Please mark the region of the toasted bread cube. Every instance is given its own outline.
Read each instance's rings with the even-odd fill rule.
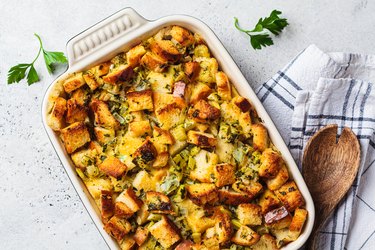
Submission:
[[[215,83],[216,79],[216,74],[218,71],[218,63],[216,59],[215,58],[211,58],[199,57],[200,58],[195,58],[195,61],[199,63],[201,68],[201,69],[197,78],[197,82],[198,81],[211,85],[209,84]]]
[[[165,130],[155,126],[153,132],[153,134],[154,140],[161,144],[166,144],[171,145],[169,144],[174,144],[174,139],[171,133],[167,130]]]
[[[220,109],[217,108],[211,105],[206,101],[204,100],[199,100],[194,106],[189,109],[188,114],[192,120],[193,120],[197,122],[203,122],[201,123],[217,120],[220,116]]]
[[[114,208],[114,214],[116,217],[121,218],[127,219],[131,217],[134,213],[125,203],[121,202],[116,202]]]
[[[279,171],[275,177],[271,179],[267,179],[266,182],[268,188],[273,191],[279,189],[283,184],[287,182],[289,178],[289,174],[285,164],[282,164],[282,165]]]
[[[178,232],[178,228],[165,216],[163,216],[161,220],[156,223],[149,228],[150,232],[155,239],[160,243],[162,247],[167,248],[171,247],[173,245],[178,242],[181,238]]]
[[[88,116],[87,115],[87,108],[84,106],[80,104],[74,99],[70,99],[67,101],[67,105],[66,122],[69,123],[80,122],[84,122]]]
[[[227,76],[224,72],[220,71],[216,73],[216,82],[218,94],[221,98],[222,100],[229,101],[231,100],[231,86],[229,80]]]
[[[199,100],[203,100],[207,98],[213,91],[209,86],[203,83],[197,82],[199,83],[195,83],[192,88],[192,92],[190,98],[190,103],[194,104],[198,102]]]
[[[235,164],[233,156],[234,149],[234,145],[232,143],[228,142],[224,139],[221,139],[219,135],[217,138],[217,144],[215,148],[215,153],[219,156],[220,162],[226,162],[230,163]]]
[[[127,81],[128,80],[133,76],[134,72],[133,67],[132,67],[129,65],[120,65],[120,66],[116,68],[109,73],[103,77],[104,82],[112,84],[116,84],[119,82]]]
[[[114,213],[113,195],[111,191],[105,190],[101,190],[100,208],[102,220],[105,224],[109,219]]]
[[[307,218],[307,210],[300,208],[296,208],[292,221],[289,226],[288,238],[293,241],[297,240],[301,232]]]
[[[63,86],[66,93],[70,93],[79,88],[85,84],[85,81],[82,75],[82,73],[77,73],[75,74],[64,81]]]
[[[83,146],[91,140],[89,132],[85,124],[84,123],[76,122],[65,128],[61,130],[60,137],[62,140],[68,153],[70,154],[74,152],[79,148]]]
[[[54,131],[58,131],[63,128],[64,124],[65,126],[64,117],[67,107],[67,103],[65,99],[61,97],[56,97],[54,100],[54,102],[51,113],[48,116],[48,124]]]
[[[105,75],[109,73],[110,67],[112,63],[109,61],[105,62],[104,62],[96,66],[95,66],[89,70],[92,72],[98,77]]]
[[[185,114],[184,109],[185,111],[186,105],[184,99],[180,97],[176,97],[170,94],[167,94],[154,92],[153,97],[154,101],[156,118],[158,119],[159,123],[159,127],[165,130],[169,130],[176,125],[179,124],[185,120]]]
[[[77,168],[85,169],[86,167],[95,163],[95,158],[97,154],[98,153],[94,150],[90,149],[83,149],[81,150],[76,152],[72,154],[71,153],[71,158],[74,164]]]
[[[236,106],[240,108],[241,112],[245,113],[250,111],[252,107],[249,101],[245,98],[241,96],[236,96],[238,97],[233,98],[233,102]]]
[[[148,191],[146,194],[146,203],[148,207],[148,211],[153,212],[151,213],[168,214],[174,214],[172,207],[171,201],[170,201],[169,197],[159,192],[152,191]]]
[[[147,68],[153,71],[158,72],[162,72],[167,66],[167,60],[161,57],[156,54],[151,52],[147,52],[141,59],[141,64],[145,66]]]
[[[115,216],[113,216],[104,227],[105,231],[114,237],[117,241],[121,241],[125,236],[126,235],[131,231],[132,227],[130,223],[126,220],[125,219],[121,219]]]
[[[217,202],[218,200],[218,193],[217,189],[214,184],[203,183],[199,183],[197,184],[193,184],[186,187],[188,194],[189,198],[196,204],[198,205],[213,204]]]
[[[173,43],[172,41],[166,40],[152,40],[150,46],[151,51],[161,57],[168,61],[173,62],[175,62],[181,58],[181,55],[179,51]]]
[[[265,214],[270,211],[280,206],[280,202],[276,195],[271,191],[267,189],[266,189],[264,193],[261,196],[258,204],[261,206],[262,210],[262,214]]]
[[[155,161],[154,161],[152,166],[155,168],[161,168],[167,165],[169,160],[169,153],[167,152],[161,152],[163,153],[159,153],[156,158]]]
[[[115,137],[115,130],[111,128],[110,128],[94,127],[94,132],[97,140],[102,144],[106,144],[112,141]]]
[[[260,158],[261,164],[259,168],[259,176],[270,179],[275,178],[279,171],[283,163],[283,161],[280,154],[279,153],[274,151],[270,148],[264,150]]]
[[[101,84],[96,80],[94,75],[89,71],[85,73],[84,72],[83,77],[86,83],[92,91],[93,90],[94,90],[98,88]]]
[[[135,234],[134,234],[133,238],[139,247],[140,246],[147,240],[149,234],[149,230],[146,228],[138,227],[136,230]]]
[[[175,82],[175,77],[173,74],[165,73],[161,73],[152,71],[151,70],[149,74],[148,74],[146,79],[148,80],[151,86],[152,91],[154,91],[162,93],[171,93],[172,91],[172,87]]]
[[[293,181],[289,181],[282,186],[277,190],[275,192],[277,196],[281,201],[284,205],[288,211],[292,212],[293,211],[297,208],[304,205],[305,203],[304,199],[297,186],[295,182]]]
[[[136,212],[141,208],[143,203],[136,195],[132,188],[129,188],[125,190],[117,197],[116,202],[121,202],[125,204],[131,211]]]
[[[219,159],[218,160],[218,155],[214,153],[211,153],[205,150],[200,150],[198,154],[194,156],[195,163],[195,167],[196,166],[194,170],[190,171],[190,178],[193,180],[198,180],[202,182],[209,183],[211,183],[215,180],[211,177],[214,177],[214,169]]]
[[[263,124],[259,123],[258,123],[251,125],[251,129],[253,134],[253,143],[254,149],[258,150],[262,152],[263,151],[267,148],[269,147],[269,142],[268,133],[266,128]]]
[[[195,250],[193,242],[189,240],[184,240],[176,246],[175,250]]]
[[[227,123],[229,124],[238,123],[239,121],[239,117],[241,116],[241,112],[239,108],[234,104],[231,102],[224,101],[220,106],[222,121]]]
[[[143,204],[140,209],[138,212],[137,210],[136,221],[138,225],[142,225],[147,222],[147,219],[150,213],[149,213],[147,209],[147,205],[145,204]]]
[[[138,172],[135,177],[132,183],[133,187],[137,189],[138,191],[142,190],[146,192],[148,191],[155,190],[155,183],[153,183],[151,177],[148,173],[147,171],[143,170],[139,172]]]
[[[216,236],[219,244],[221,245],[219,246],[226,246],[227,244],[230,240],[233,233],[233,226],[231,222],[231,218],[228,212],[225,208],[221,206],[218,206],[213,209],[214,214],[212,215],[216,222],[214,228],[214,236]],[[206,237],[208,236],[209,238],[210,234],[207,229],[206,233]]]
[[[108,175],[116,178],[121,176],[126,172],[127,168],[128,167],[117,158],[113,156],[109,156],[100,164],[99,165],[99,170]]]
[[[254,226],[261,225],[262,223],[262,219],[261,208],[260,206],[256,204],[245,203],[243,204],[238,205],[237,210],[236,209],[237,216],[241,224],[246,225]]]
[[[173,26],[170,32],[172,38],[182,45],[184,47],[186,47],[192,45],[194,42],[194,37],[188,30],[183,28],[179,26]]]
[[[251,121],[251,117],[249,112],[245,113],[241,113],[238,119],[238,121],[240,125],[245,136],[248,137],[250,136],[252,124]]]
[[[195,80],[198,76],[201,68],[200,69],[200,64],[197,62],[191,61],[193,62],[186,62],[184,65],[184,72],[185,74],[191,82]]]
[[[142,57],[146,52],[146,51],[143,45],[138,45],[132,48],[126,53],[126,57],[128,65],[134,68],[135,67],[137,67],[140,63],[140,61]]]
[[[233,237],[232,237],[231,241],[236,244],[243,246],[251,246],[258,242],[261,236],[250,228],[246,226],[241,226],[237,231]]]
[[[95,118],[95,123],[97,126],[101,126],[107,128],[112,128],[116,130],[120,127],[119,123],[114,117],[110,111],[108,106],[105,102],[95,99],[94,98],[91,102],[90,107],[94,114]]]
[[[274,237],[269,234],[265,234],[261,236],[259,241],[251,247],[253,247],[253,249],[270,250],[276,250],[280,248],[278,247],[277,246],[276,241]]]
[[[227,185],[233,184],[235,181],[235,167],[230,164],[226,163],[222,163],[215,166],[214,169],[215,184],[217,187],[221,187]]]
[[[146,163],[151,162],[155,160],[157,155],[157,151],[155,147],[152,142],[148,139],[133,153],[134,158],[138,158],[142,160],[142,161]]]
[[[151,135],[152,131],[149,120],[145,120],[143,121],[134,121],[130,123],[129,124],[129,130],[134,137],[140,137],[146,135]]]
[[[235,206],[244,203],[246,203],[250,202],[253,198],[254,197],[250,197],[247,193],[241,192],[236,192],[232,190],[229,190],[221,189],[218,191],[219,195],[219,201],[222,203],[229,205]]]
[[[149,110],[153,110],[154,106],[153,108],[152,91],[150,90],[142,90],[144,91],[139,91],[131,92],[126,94],[128,105],[129,103],[129,111],[134,111]]]
[[[188,143],[196,145],[202,148],[208,148],[215,147],[217,143],[217,139],[212,135],[207,133],[203,133],[191,130],[190,130],[187,135],[187,141]]]
[[[134,250],[136,246],[136,243],[132,236],[128,235],[126,235],[122,241],[123,242],[119,242],[120,248],[122,250]]]
[[[200,44],[194,48],[194,57],[198,57],[196,58],[203,57],[210,58],[210,53],[208,47],[204,44]]]
[[[292,217],[289,213],[288,215],[283,218],[282,218],[271,223],[266,223],[267,227],[278,230],[282,229],[287,228],[289,227],[292,221]]]
[[[81,88],[78,89],[71,93],[71,99],[75,100],[77,104],[84,106],[86,106],[86,104],[90,96],[89,97],[88,91],[85,90]]]
[[[260,183],[253,180],[250,180],[249,182],[245,184],[240,181],[235,182],[232,186],[232,188],[236,191],[241,193],[242,192],[246,193],[251,199],[258,195],[261,191],[262,191],[263,187]]]

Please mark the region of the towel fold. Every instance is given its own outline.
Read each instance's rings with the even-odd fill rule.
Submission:
[[[375,56],[335,52],[331,53],[325,53],[315,46],[311,45],[299,54],[284,68],[257,90],[257,94],[276,125],[288,146],[300,170],[304,147],[311,136],[322,127],[329,124],[337,124],[339,128],[339,135],[344,126],[351,128],[359,140],[361,148],[361,165],[357,176],[352,186],[332,215],[319,235],[319,249],[373,249],[375,245],[375,225],[374,221],[375,209],[375,164],[375,90],[373,84],[375,80]]]

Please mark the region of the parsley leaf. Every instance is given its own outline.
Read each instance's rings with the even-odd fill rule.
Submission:
[[[269,34],[267,30],[276,36],[280,34],[285,27],[289,25],[286,18],[281,18],[278,16],[282,14],[282,12],[278,10],[273,10],[269,16],[270,17],[260,18],[258,22],[255,26],[253,30],[245,30],[239,27],[239,23],[237,18],[235,16],[235,27],[240,31],[247,34],[250,38],[251,45],[255,49],[260,49],[268,46],[273,45],[273,41]]]
[[[33,34],[38,38],[40,46],[38,53],[34,60],[28,64],[24,63],[11,67],[8,72],[8,77],[7,84],[17,83],[26,77],[29,86],[36,82],[40,80],[39,76],[34,66],[35,61],[39,58],[41,52],[43,52],[44,59],[47,69],[50,74],[54,72],[54,65],[59,63],[63,64],[67,62],[67,58],[65,57],[64,53],[60,52],[56,52],[46,51],[43,46],[41,39],[38,34]],[[27,71],[27,76],[26,74]]]

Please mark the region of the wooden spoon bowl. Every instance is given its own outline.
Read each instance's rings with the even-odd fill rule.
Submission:
[[[350,188],[355,178],[358,171],[360,160],[360,145],[356,136],[351,129],[345,127],[342,131],[341,136],[337,138],[337,124],[331,124],[321,129],[311,137],[306,146],[303,157],[302,168],[302,174],[313,198],[316,211],[316,217],[314,227],[308,243],[308,249],[317,249],[317,239],[318,233],[325,223],[330,214]]]

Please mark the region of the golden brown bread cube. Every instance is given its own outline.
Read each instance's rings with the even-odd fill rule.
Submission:
[[[188,193],[189,198],[196,204],[198,205],[213,204],[217,202],[218,200],[218,193],[217,189],[214,184],[202,183],[198,183],[196,184],[192,184],[187,186],[186,189]]]
[[[201,122],[203,123],[213,121],[219,118],[220,116],[220,109],[217,108],[211,105],[206,101],[204,100],[199,100],[194,106],[189,109],[188,114],[191,119],[197,122]]]
[[[161,144],[166,144],[171,145],[169,144],[174,144],[174,139],[171,133],[167,130],[162,129],[156,126],[154,126],[153,135],[154,140]]]
[[[198,62],[197,62],[191,61],[193,62],[186,62],[184,65],[184,72],[186,76],[187,76],[190,81],[194,81],[197,77],[199,74],[200,70],[200,66]]]
[[[134,155],[133,153],[134,158],[139,158],[144,162],[146,163],[151,162],[155,160],[157,156],[157,151],[155,147],[152,142],[148,139],[135,151]]]
[[[109,156],[98,166],[100,171],[110,176],[112,176],[116,178],[121,176],[126,172],[127,168],[128,167],[117,158],[113,156]]]
[[[268,212],[280,206],[280,202],[276,195],[270,190],[266,189],[264,193],[260,196],[259,202],[259,206],[260,204],[262,210],[262,214],[266,214]]]
[[[259,171],[259,176],[263,177],[268,179],[275,178],[283,164],[283,160],[278,152],[274,151],[270,148],[264,150],[260,158],[261,166],[260,164]]]
[[[192,88],[192,92],[190,98],[190,103],[194,104],[198,102],[199,100],[206,99],[213,91],[209,86],[203,83],[197,82],[199,83],[195,83]]]
[[[127,62],[129,66],[134,68],[138,66],[142,57],[146,52],[146,51],[143,45],[137,45],[129,50],[126,54],[126,56]]]
[[[90,107],[92,111],[94,114],[95,119],[95,123],[97,126],[101,126],[107,128],[112,128],[116,130],[120,127],[119,123],[114,117],[110,111],[108,106],[105,102],[95,99],[94,98],[91,102]]]
[[[161,152],[163,153],[158,153],[158,154],[152,166],[155,168],[161,168],[167,165],[169,160],[169,152]]]
[[[159,192],[153,191],[148,191],[146,194],[146,203],[148,207],[148,211],[153,213],[166,214],[174,214],[174,212],[172,208],[172,204],[168,196],[165,195]]]
[[[170,32],[172,38],[182,45],[184,47],[186,47],[192,45],[194,42],[194,37],[188,30],[183,28],[179,26],[173,26]]]
[[[142,200],[139,199],[136,195],[132,188],[128,188],[121,193],[120,194],[116,199],[116,202],[121,202],[125,204],[131,211],[136,212],[141,209],[141,208],[143,204]]]
[[[157,222],[149,228],[150,232],[155,239],[160,243],[162,247],[167,248],[171,247],[172,246],[180,240],[181,238],[178,232],[178,228],[165,216],[163,216],[161,220]]]
[[[65,123],[64,117],[67,107],[66,108],[66,103],[67,103],[65,99],[61,97],[56,97],[54,100],[54,102],[53,107],[51,112],[48,116],[48,124],[53,130],[58,131],[64,127]]]
[[[219,164],[214,167],[214,173],[215,185],[218,187],[224,187],[222,186],[233,184],[235,181],[235,167],[230,164],[226,163],[221,163],[223,164]]]
[[[96,150],[93,150],[89,148],[90,149],[83,149],[79,151],[77,151],[72,154],[71,153],[71,158],[75,166],[78,168],[84,169],[90,165],[94,164],[95,163],[95,159],[97,155],[98,154]]]
[[[296,208],[294,215],[291,222],[289,226],[288,238],[293,241],[297,240],[302,230],[304,225],[307,218],[307,214],[308,214],[307,210],[300,208]]]
[[[89,132],[85,124],[84,123],[76,122],[65,128],[61,130],[60,137],[62,140],[68,153],[70,154],[77,150],[79,148],[83,146],[91,140]]]
[[[121,219],[115,216],[113,216],[104,227],[105,231],[114,237],[117,241],[121,241],[130,231],[132,228],[131,224],[126,220],[125,219]]]
[[[146,135],[151,135],[152,131],[149,120],[144,120],[142,121],[134,121],[130,123],[129,124],[129,130],[132,134],[132,136],[136,137],[140,137]]]
[[[225,246],[230,242],[232,234],[233,234],[233,226],[231,222],[231,218],[226,209],[222,206],[218,206],[213,208],[213,216],[212,216],[216,222],[214,227],[213,230],[208,229],[206,232],[206,236],[207,238],[216,237],[220,246]],[[214,233],[213,234],[215,235],[208,235],[210,234]],[[208,231],[210,230],[211,232]]]
[[[266,223],[267,227],[269,227],[273,229],[279,230],[281,229],[288,228],[292,221],[292,217],[289,213],[287,216],[279,220],[277,220],[271,223]]]
[[[142,91],[138,91],[130,92],[126,94],[128,105],[129,103],[129,111],[154,110],[152,109],[154,109],[152,97],[152,91],[150,90],[144,90]]]
[[[158,72],[162,72],[167,66],[167,60],[161,57],[156,54],[151,52],[147,52],[141,59],[141,64],[145,66],[147,68],[153,71]]]
[[[256,196],[263,190],[263,186],[260,183],[253,180],[251,180],[247,182],[249,183],[244,184],[242,181],[236,181],[232,186],[232,188],[236,191],[241,193],[242,192],[247,194],[250,199],[252,199]]]
[[[104,223],[108,222],[109,218],[114,214],[114,210],[113,197],[112,191],[105,190],[101,190],[100,205],[101,214],[102,220]]]
[[[218,63],[216,59],[214,58],[198,57],[200,58],[195,58],[195,61],[199,63],[201,68],[201,69],[197,78],[197,81],[200,81],[207,84],[211,86],[216,82],[216,74],[218,71]]]
[[[175,62],[181,58],[181,55],[179,51],[173,43],[172,41],[166,40],[153,40],[150,45],[150,48],[152,52],[163,58],[168,61],[173,62]]]
[[[236,244],[243,246],[251,246],[258,242],[261,236],[250,228],[246,226],[242,225],[237,231],[232,238],[231,241]]]
[[[224,72],[220,71],[216,73],[216,82],[218,95],[220,96],[222,100],[229,101],[231,100],[231,86],[229,80],[227,76]]]
[[[253,198],[251,197],[246,193],[242,192],[238,192],[231,190],[220,189],[218,192],[219,194],[219,200],[220,202],[225,204],[234,206],[238,205],[242,203],[246,203],[250,202]]]
[[[72,124],[70,123],[79,122],[84,122],[88,116],[87,113],[87,108],[83,105],[79,104],[76,99],[69,99],[67,102],[66,122]]]
[[[129,65],[120,65],[120,66],[112,70],[113,71],[109,73],[103,77],[104,82],[112,84],[116,84],[119,82],[130,80],[134,73],[133,67],[132,67]]]
[[[134,234],[133,238],[139,247],[140,246],[147,240],[149,234],[149,230],[146,228],[138,227],[136,230],[135,234]]]
[[[186,107],[186,104],[184,99],[180,97],[176,97],[171,94],[169,94],[154,92],[153,96],[155,111],[155,115],[159,122],[159,127],[166,130],[170,129],[184,120],[185,116],[184,111]]]
[[[112,141],[115,137],[115,130],[111,128],[95,127],[94,126],[94,131],[97,141],[101,143],[102,144],[106,144]]]
[[[136,243],[132,236],[128,234],[124,238],[120,243],[119,241],[120,249],[123,250],[134,250],[136,246]]]
[[[125,203],[121,202],[116,202],[114,206],[114,215],[119,218],[122,218],[127,219],[131,217],[134,213]]]
[[[240,108],[241,112],[246,113],[244,112],[248,112],[250,111],[252,107],[249,101],[245,98],[241,96],[238,96],[233,98],[233,102],[236,106]]]
[[[217,140],[213,135],[206,133],[199,132],[191,130],[190,130],[187,135],[187,141],[188,143],[196,145],[202,148],[210,148],[216,146],[217,142]]]
[[[269,234],[265,234],[261,236],[259,241],[255,244],[253,245],[253,249],[268,250],[275,250],[279,249],[277,246],[275,238]]]
[[[251,126],[251,128],[253,135],[253,143],[254,149],[261,151],[261,152],[265,150],[269,145],[269,141],[267,129],[264,125],[260,123],[256,123]]]
[[[282,164],[281,168],[280,169],[275,177],[271,179],[268,179],[264,182],[266,182],[268,188],[273,191],[279,189],[283,184],[287,182],[289,178],[289,174],[285,164]]]
[[[254,226],[261,225],[262,223],[262,218],[261,207],[256,204],[244,203],[239,205],[238,206],[236,211],[237,215],[237,216],[241,224],[246,225]]]
[[[83,77],[86,83],[92,91],[93,90],[94,90],[98,88],[101,84],[96,80],[94,75],[89,71],[85,73],[84,72]]]
[[[297,208],[303,206],[305,203],[304,199],[297,186],[295,182],[293,181],[289,181],[282,186],[277,190],[275,192],[277,196],[284,205],[288,211],[292,212],[293,211]]]
[[[64,81],[63,86],[64,89],[66,93],[70,93],[84,85],[86,83],[83,77],[82,73],[77,73],[75,74]]]
[[[99,77],[104,75],[108,74],[109,70],[110,70],[111,62],[109,61],[105,62],[104,62],[90,69],[90,71],[94,73],[95,75]]]

